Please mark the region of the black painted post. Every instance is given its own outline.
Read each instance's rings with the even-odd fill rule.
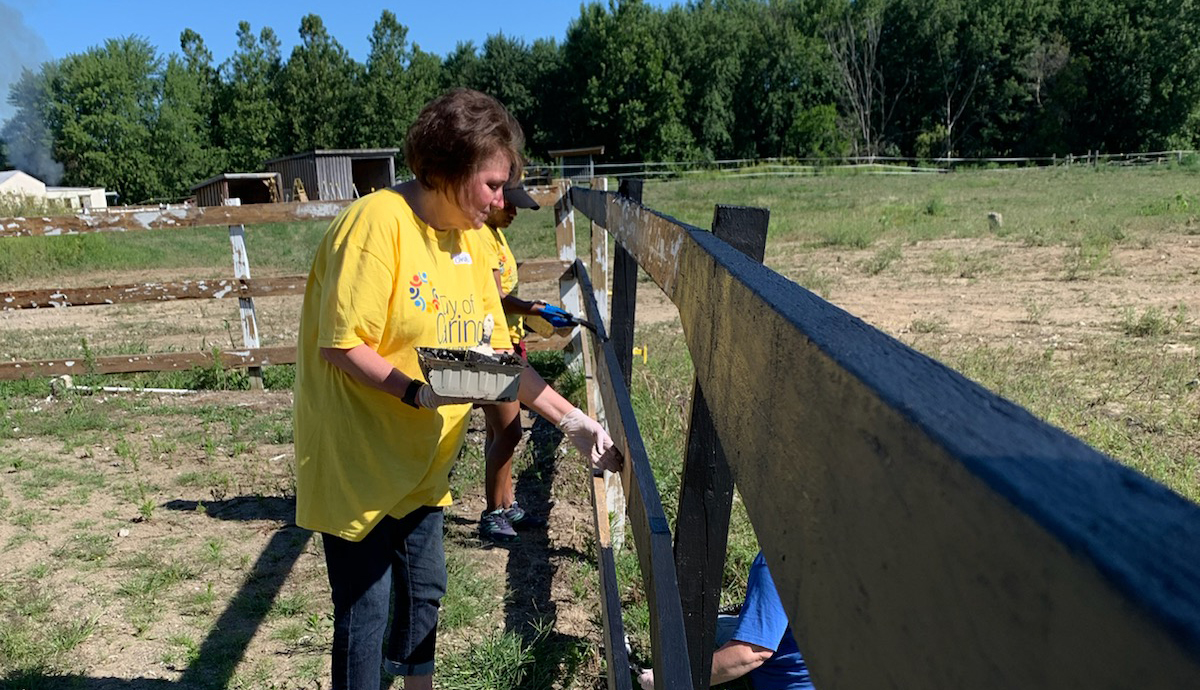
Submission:
[[[636,308],[637,282],[638,265],[632,255],[618,242],[615,248],[613,260],[613,287],[611,295],[611,327],[610,334],[615,354],[627,387],[631,384],[634,338],[634,324]],[[643,180],[627,179],[621,181],[618,191],[618,195],[640,204],[642,200]]]
[[[674,556],[684,620],[691,673],[696,688],[708,688],[715,640],[715,625],[719,607],[734,485],[721,440],[716,434],[709,408],[702,389],[695,381],[685,460],[681,480],[679,509],[676,524]],[[764,258],[769,214],[767,209],[718,205],[714,209],[713,234],[760,263]]]

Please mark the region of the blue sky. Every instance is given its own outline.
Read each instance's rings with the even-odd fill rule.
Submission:
[[[236,30],[239,20],[248,20],[256,32],[264,26],[272,27],[281,40],[285,60],[298,40],[299,18],[312,12],[321,16],[330,34],[346,47],[353,59],[365,61],[369,48],[368,36],[382,9],[391,9],[409,30],[409,40],[429,52],[444,56],[460,41],[474,41],[478,47],[489,34],[501,32],[531,41],[544,36],[564,40],[569,22],[580,15],[580,0],[515,0],[508,2],[473,0],[404,0],[397,2],[354,0],[315,2],[268,0],[200,0],[195,2],[162,0],[0,0],[0,94],[0,122],[12,114],[6,102],[9,84],[18,77],[23,66],[35,67],[43,61],[81,52],[110,38],[136,34],[146,38],[163,54],[179,51],[178,34],[187,27],[200,33],[219,65],[236,47]],[[667,7],[679,0],[649,0],[650,4]]]

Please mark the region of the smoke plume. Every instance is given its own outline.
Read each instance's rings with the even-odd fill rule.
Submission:
[[[17,118],[18,110],[10,100],[11,88],[21,77],[24,69],[37,73],[43,63],[52,58],[44,40],[30,27],[26,25],[20,11],[0,1],[0,22],[3,38],[0,42],[0,136],[4,139],[9,164],[38,178],[50,185],[55,185],[62,179],[63,167],[52,158],[45,124],[39,119],[28,121],[30,117]],[[24,115],[35,115],[25,110]]]

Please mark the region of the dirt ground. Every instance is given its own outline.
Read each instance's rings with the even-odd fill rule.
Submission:
[[[328,687],[325,651],[328,624],[319,617],[306,619],[312,629],[285,636],[286,617],[274,618],[280,601],[314,612],[328,597],[318,544],[291,523],[291,444],[259,441],[238,454],[228,447],[179,443],[172,451],[160,452],[175,430],[167,408],[239,408],[250,418],[288,414],[290,392],[211,392],[177,397],[111,395],[102,398],[126,424],[117,435],[96,431],[96,443],[65,444],[60,439],[12,430],[0,445],[0,488],[16,510],[24,499],[12,463],[31,458],[95,475],[110,483],[155,487],[153,519],[140,517],[137,501],[82,500],[65,487],[39,493],[37,522],[55,528],[29,539],[10,520],[0,521],[0,544],[6,544],[0,581],[20,587],[39,563],[71,557],[74,528],[89,526],[112,539],[109,563],[149,558],[190,564],[194,610],[164,611],[142,628],[136,616],[114,612],[130,599],[113,598],[112,572],[76,556],[75,567],[54,569],[40,586],[56,592],[77,618],[96,621],[97,630],[79,650],[80,678],[87,689],[205,687],[215,679],[196,679],[187,662],[241,642],[244,653],[226,675],[248,687]],[[1159,237],[1145,246],[1117,246],[1106,256],[1087,265],[1067,247],[1028,247],[992,240],[939,240],[901,247],[885,269],[871,271],[880,248],[791,253],[770,247],[767,265],[826,294],[831,302],[910,344],[931,338],[947,345],[1012,344],[1021,347],[1069,349],[1088,339],[1114,333],[1127,311],[1200,312],[1200,236]],[[574,456],[545,458],[518,481],[518,495],[528,508],[548,511],[551,525],[512,550],[482,548],[474,537],[482,496],[479,486],[464,491],[448,515],[448,539],[469,549],[475,566],[516,593],[492,616],[496,631],[539,618],[553,619],[555,635],[591,641],[597,655],[587,663],[592,674],[599,666],[599,633],[595,599],[580,598],[576,563],[592,559],[590,506],[583,500],[586,475]],[[37,352],[78,350],[81,337],[98,353],[136,342],[151,352],[241,345],[235,300],[0,312],[0,360],[34,358]],[[264,346],[289,343],[295,339],[300,297],[258,299],[257,312]],[[638,327],[674,327],[677,312],[652,283],[639,283]],[[203,608],[211,599],[264,609],[256,629],[222,630],[222,611]],[[196,469],[242,478],[218,493],[211,484],[183,485],[180,476]],[[480,628],[475,625],[443,636],[449,647],[469,647]],[[134,282],[118,275],[87,275],[72,280],[77,285]],[[524,297],[554,298],[554,285],[523,286]],[[1195,348],[1186,341],[1163,346],[1195,362]],[[274,684],[256,684],[257,671],[292,674]],[[62,406],[68,402],[52,399],[30,402],[31,408]],[[143,281],[181,278],[165,274],[138,276]],[[477,444],[483,420],[475,417],[472,437]],[[221,630],[216,636],[197,620]]]

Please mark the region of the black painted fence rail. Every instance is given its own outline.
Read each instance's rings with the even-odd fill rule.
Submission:
[[[685,224],[639,205],[633,184],[617,194],[572,187],[568,201],[616,239],[612,328],[615,359],[625,354],[617,335],[633,321],[618,315],[618,304],[632,301],[637,282],[621,280],[624,251],[676,304],[695,367],[697,392],[717,452],[705,456],[700,486],[726,463],[744,501],[818,688],[900,688],[1200,688],[1200,507],[791,282],[708,231]],[[712,580],[725,543],[708,535],[675,544],[676,563],[643,554],[640,565],[646,582]],[[696,627],[711,625],[703,597],[682,591],[691,669],[704,668],[711,658]],[[704,687],[707,671],[676,676],[681,685],[656,674],[660,687]],[[680,646],[654,635],[656,662],[673,658]],[[646,465],[635,461],[631,485],[653,485]],[[633,499],[629,509],[636,536],[647,526]],[[705,504],[727,511],[719,496]]]

